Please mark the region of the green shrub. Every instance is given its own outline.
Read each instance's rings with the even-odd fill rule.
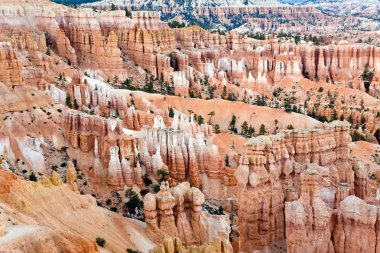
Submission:
[[[139,251],[137,251],[129,248],[125,251],[128,253],[142,253]]]
[[[35,174],[34,173],[33,171],[29,176],[29,180],[32,181],[37,182],[38,180]]]
[[[106,243],[106,240],[104,238],[98,237],[96,239],[97,246],[98,244],[100,247],[104,247]]]
[[[147,189],[142,189],[140,192],[141,196],[145,196],[148,192],[149,194],[149,190]]]
[[[128,210],[131,213],[135,213],[135,209],[137,208],[138,209],[143,208],[143,201],[141,201],[137,193],[131,189],[128,189],[125,194],[126,197],[130,199],[129,200],[125,205],[125,206]]]
[[[148,186],[152,184],[152,181],[147,175],[146,173],[143,178],[144,183],[147,187]]]
[[[156,193],[160,191],[160,185],[156,184],[155,186],[154,184],[153,191]]]
[[[216,124],[214,127],[214,132],[217,134],[221,133],[220,127],[219,124]]]
[[[158,172],[159,176],[160,174],[160,178],[159,182],[168,181],[169,177],[169,175],[168,171],[164,170],[165,169],[162,169],[158,170]]]

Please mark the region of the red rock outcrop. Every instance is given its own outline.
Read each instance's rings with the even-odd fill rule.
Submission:
[[[104,119],[98,116],[70,111],[66,113],[64,123],[65,135],[72,147],[85,153],[89,153],[93,156],[92,165],[95,181],[99,183],[108,177],[107,184],[118,189],[122,189],[126,185],[130,187],[134,184],[143,185],[141,171],[145,171],[149,176],[159,177],[158,171],[162,169],[169,171],[171,185],[175,185],[181,182],[188,180],[195,186],[199,187],[203,185],[202,190],[206,193],[208,198],[218,200],[218,203],[223,202],[223,197],[226,192],[225,187],[232,190],[234,184],[223,186],[224,179],[226,176],[223,163],[219,155],[217,145],[205,145],[205,137],[212,134],[208,125],[197,126],[193,121],[189,121],[183,116],[176,114],[172,123],[172,129],[166,127],[161,116],[156,116],[153,123],[153,127],[143,126],[141,131],[132,131],[135,127],[118,119]],[[140,162],[143,169],[140,168]]]
[[[205,245],[203,244],[200,246],[192,246],[187,248],[183,246],[180,239],[176,237],[166,237],[163,241],[163,243],[150,250],[149,253],[171,253],[190,252],[188,251],[195,252],[205,252],[224,253],[228,253],[232,251],[225,245],[225,243],[220,240],[216,239],[213,243]]]
[[[122,122],[119,120],[108,121],[98,116],[94,116],[82,114],[77,114],[72,112],[65,115],[65,135],[73,148],[78,149],[85,153],[91,152],[94,158],[92,168],[94,168],[94,182],[101,183],[106,177],[109,185],[118,189],[123,188],[125,184],[130,185],[134,183],[141,182],[128,172],[128,168],[135,166],[137,142],[136,138],[126,135],[122,133]]]
[[[368,204],[360,198],[353,196],[348,196],[341,202],[337,212],[337,224],[333,232],[333,239],[335,251],[337,253],[362,252],[376,252],[380,249],[378,247],[379,233],[378,223],[379,221],[379,207],[374,205]]]
[[[235,192],[234,189],[235,184],[233,180],[234,176],[226,172],[224,164],[219,154],[217,145],[210,145],[206,144],[205,133],[210,134],[209,128],[206,125],[204,129],[197,127],[193,121],[189,123],[187,119],[175,115],[172,125],[172,129],[182,129],[180,130],[174,130],[154,127],[152,128],[144,127],[142,130],[143,139],[146,140],[146,151],[142,151],[142,159],[145,165],[152,164],[151,168],[147,166],[147,172],[157,177],[157,171],[160,169],[168,170],[170,177],[170,183],[173,187],[180,182],[189,181],[192,186],[201,188],[208,201],[218,206],[222,205],[231,211],[232,207],[227,206],[226,196],[229,196],[232,200]]]
[[[188,182],[182,183],[173,188],[169,188],[168,182],[162,182],[160,191],[155,194],[148,193],[144,198],[144,211],[148,228],[153,231],[159,230],[170,236],[178,236],[185,245],[211,243],[215,238],[213,234],[215,230],[219,231],[217,236],[229,247],[228,237],[229,231],[224,231],[224,227],[226,220],[222,217],[218,217],[219,225],[213,224],[212,219],[217,218],[205,214],[201,210],[201,206],[205,200],[203,193],[198,189],[190,186]]]
[[[78,54],[77,61],[82,68],[92,70],[99,70],[104,71],[108,78],[113,79],[115,75],[121,80],[126,79],[126,74],[123,68],[123,61],[121,57],[121,52],[118,46],[118,38],[115,32],[111,32],[103,37],[100,26],[96,21],[94,14],[90,12],[81,12],[73,12],[69,13],[62,19],[60,24],[63,31],[69,40],[71,45],[75,49],[77,56]]]
[[[17,55],[16,51],[12,48],[11,44],[6,42],[1,42],[0,45],[0,81],[4,83],[9,86],[23,85],[22,71],[22,67]]]
[[[318,170],[311,168],[301,172],[301,195],[298,200],[291,202],[286,202],[285,208],[286,232],[287,252],[334,252],[334,248],[331,239],[330,224],[331,214],[326,205],[321,199],[320,188],[322,178]]]
[[[302,197],[302,183],[300,186],[300,173],[312,165],[321,173],[323,185],[323,201],[330,202],[332,207],[346,196],[347,191],[351,194],[356,194],[365,199],[370,198],[367,189],[366,177],[361,176],[364,172],[356,172],[355,163],[350,159],[348,145],[351,141],[349,134],[349,124],[340,122],[332,122],[322,129],[285,131],[275,136],[261,136],[250,139],[247,143],[247,154],[243,156],[235,174],[239,187],[238,199],[239,211],[240,250],[249,252],[253,250],[262,248],[274,241],[283,239],[284,233],[284,209],[285,201],[292,201],[297,199],[300,192]],[[336,187],[344,184],[347,187]],[[336,200],[334,191],[338,193]],[[335,189],[331,192],[330,188]]]

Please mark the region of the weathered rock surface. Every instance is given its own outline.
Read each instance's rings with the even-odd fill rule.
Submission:
[[[95,243],[96,237],[102,237],[107,241],[106,249],[113,251],[123,251],[127,248],[133,248],[147,253],[155,244],[149,238],[143,223],[125,218],[97,206],[95,198],[89,195],[82,195],[73,191],[70,185],[66,184],[54,185],[52,180],[45,185],[42,179],[38,183],[21,180],[11,172],[0,169],[0,201],[2,208],[0,216],[1,225],[0,246],[0,251],[19,250],[25,250],[29,252],[51,252],[66,251],[85,252],[99,252],[100,248]],[[144,243],[137,244],[134,236],[138,236]],[[94,220],[101,222],[95,225]],[[119,236],[122,230],[123,236]],[[125,235],[130,233],[131,237]]]
[[[22,85],[23,81],[22,75],[21,70],[22,72],[21,64],[19,60],[16,52],[12,47],[10,43],[5,42],[1,42],[0,45],[0,82],[2,82],[9,86],[20,85]]]
[[[285,209],[287,252],[334,252],[334,248],[331,239],[330,226],[331,212],[321,198],[320,187],[322,178],[320,174],[317,170],[310,168],[301,173],[301,195],[298,200],[291,202],[286,202]]]
[[[187,248],[183,246],[180,239],[176,237],[166,237],[163,241],[163,243],[157,246],[149,251],[151,253],[184,253],[191,252],[196,253],[205,252],[226,253],[231,252],[227,246],[221,241],[220,240],[216,240],[211,244],[204,245],[204,244],[200,246],[191,246]]]
[[[201,211],[205,198],[204,194],[197,188],[191,187],[188,182],[181,183],[173,188],[169,188],[168,182],[162,182],[160,191],[155,194],[148,193],[144,198],[144,211],[149,229],[153,231],[163,231],[165,234],[178,237],[184,245],[188,245],[210,243],[217,237],[222,241],[226,248],[231,248],[228,239],[229,233],[228,222],[226,222],[226,217],[222,217],[216,222],[212,221],[214,218],[205,214]]]
[[[310,237],[310,241],[314,241],[313,232],[318,239],[326,238],[326,249],[332,250],[328,239],[329,235],[317,234],[323,232],[329,219],[329,215],[319,197],[320,193],[313,182],[308,183],[308,170],[316,170],[316,174],[320,174],[323,179],[319,184],[323,187],[322,199],[333,208],[348,194],[355,194],[365,199],[372,199],[368,194],[366,181],[355,168],[355,163],[350,159],[348,145],[351,141],[348,123],[332,122],[322,129],[285,131],[275,136],[262,136],[250,139],[247,143],[247,153],[241,160],[240,164],[235,173],[239,188],[239,214],[240,250],[249,252],[256,249],[260,249],[272,242],[284,239],[284,221],[288,234],[308,231],[306,235]],[[292,219],[285,221],[284,212],[285,201],[292,201],[297,200],[299,195],[301,196],[294,206],[298,210],[307,208],[304,214],[309,218],[305,226],[301,221],[293,223]],[[316,230],[309,233],[308,224],[313,222],[309,211],[315,202],[314,210],[320,210],[315,214],[322,216],[315,219],[318,226],[314,226]],[[293,235],[288,243],[291,251],[295,247],[304,247],[298,242],[293,242],[298,236]],[[316,195],[310,203],[304,202]],[[293,250],[298,253],[298,248]],[[336,196],[333,192],[339,192]],[[307,227],[301,229],[302,225]]]

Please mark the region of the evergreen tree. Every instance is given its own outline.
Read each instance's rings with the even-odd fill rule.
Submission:
[[[126,17],[130,17],[131,18],[132,17],[132,13],[129,11],[127,7],[124,8],[126,15]]]
[[[66,98],[66,106],[72,109],[72,105],[71,100],[69,95],[67,95]]]
[[[79,109],[79,106],[76,99],[74,97],[74,109],[77,110]]]
[[[232,118],[229,125],[229,130],[230,130],[235,133],[237,133],[236,124],[236,117],[233,113]]]
[[[266,128],[264,124],[261,124],[259,131],[260,136],[261,135],[265,135],[267,133]]]
[[[169,112],[169,117],[173,118],[174,116],[174,109],[171,107],[168,108]]]
[[[116,108],[116,116],[118,119],[120,115],[119,112],[118,108]]]
[[[374,134],[374,136],[377,140],[379,144],[380,143],[380,128],[376,130]]]
[[[212,111],[207,115],[210,116],[208,122],[208,124],[212,125],[211,124],[211,120],[214,115],[215,117],[215,111]]]
[[[224,84],[223,89],[222,98],[225,99],[227,99],[228,95],[227,93],[227,89],[225,85]]]
[[[198,115],[197,120],[198,124],[200,125],[204,124],[204,118],[200,115]]]
[[[214,132],[217,134],[221,133],[220,127],[217,123],[214,127]]]
[[[350,116],[348,117],[348,121],[352,126],[354,122],[354,120],[352,114],[350,114]]]

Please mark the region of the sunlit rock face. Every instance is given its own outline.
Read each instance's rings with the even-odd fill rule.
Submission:
[[[298,200],[291,202],[286,202],[285,210],[287,251],[292,252],[300,252],[309,250],[315,252],[334,252],[334,248],[331,239],[330,224],[331,214],[326,205],[322,200],[320,192],[320,185],[322,177],[317,170],[312,169],[308,169],[301,173],[301,195]]]
[[[329,226],[331,214],[327,207],[338,208],[341,201],[350,194],[366,199],[371,197],[368,191],[368,179],[361,176],[360,168],[364,169],[350,158],[348,145],[351,141],[348,123],[332,122],[322,129],[308,130],[284,131],[274,136],[262,136],[250,139],[247,143],[247,151],[235,173],[238,184],[240,245],[240,249],[247,252],[257,249],[261,249],[272,242],[284,239],[285,233],[289,251],[296,252],[313,244],[317,251],[321,248],[316,241],[320,239],[327,240],[323,247],[330,252],[333,247],[330,238],[330,234],[325,231]],[[307,235],[305,240],[311,242],[303,244],[297,241],[303,233]],[[305,217],[313,217],[314,221],[306,219]],[[311,215],[309,210],[314,210],[315,214]]]
[[[1,42],[0,45],[0,69],[1,67],[0,76],[0,81],[9,86],[20,85],[22,85],[23,81],[22,74],[22,69],[21,64],[18,59],[18,56],[16,52],[11,45],[11,43],[5,42]]]
[[[147,220],[148,228],[153,231],[162,231],[169,235],[178,237],[184,245],[202,244],[213,243],[216,235],[221,240],[226,248],[232,250],[228,238],[231,229],[228,226],[228,218],[225,216],[214,216],[207,214],[201,210],[201,205],[205,202],[205,197],[201,191],[197,188],[193,187],[187,182],[181,183],[170,189],[167,182],[162,182],[159,193],[153,194],[147,194],[144,198],[144,212]]]

